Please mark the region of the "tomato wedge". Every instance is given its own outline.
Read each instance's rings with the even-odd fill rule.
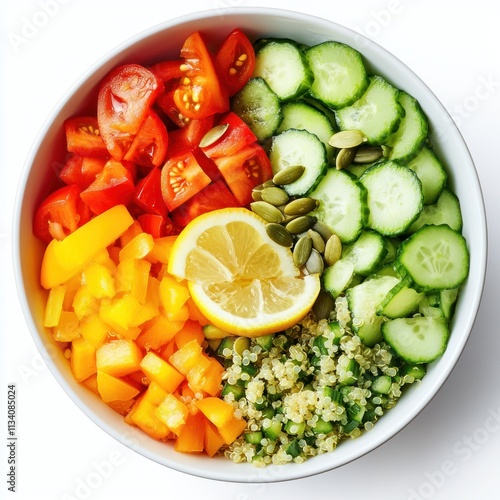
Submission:
[[[180,68],[184,74],[174,94],[174,100],[178,108],[185,117],[193,119],[202,118],[214,114],[229,111],[229,99],[227,90],[220,81],[212,58],[200,32],[195,32],[187,38],[181,50],[181,56],[184,61]]]
[[[174,79],[180,79],[183,75],[180,69],[180,67],[183,61],[180,59],[172,60],[162,61],[151,66],[150,69],[156,76],[157,78],[166,83]]]
[[[145,167],[157,167],[161,165],[165,158],[168,145],[168,134],[165,125],[155,111],[150,110],[128,150],[124,156],[125,160],[133,162]]]
[[[167,212],[167,208],[162,196],[161,181],[161,173],[160,169],[155,167],[137,184],[133,200],[135,204],[147,213],[156,214],[166,218]]]
[[[240,206],[238,201],[229,190],[223,181],[217,181],[210,184],[191,198],[170,214],[170,215],[175,226],[184,227],[195,218],[205,213],[215,210],[225,208],[236,207]]]
[[[90,210],[80,199],[81,188],[76,185],[68,185],[58,189],[45,198],[39,207],[34,217],[33,232],[36,237],[47,243],[51,241],[54,237],[60,239],[76,230],[81,225],[88,221],[91,216]]]
[[[216,55],[216,61],[220,70],[220,74],[227,89],[231,97],[233,95],[241,89],[252,75],[255,67],[255,53],[252,44],[246,35],[239,29],[235,29],[227,36]]]
[[[172,222],[169,217],[165,216],[166,217],[156,214],[146,213],[138,216],[137,219],[143,231],[153,236],[153,238],[158,238],[172,234],[173,230],[173,226]]]
[[[126,164],[113,160],[109,160],[91,185],[80,194],[81,198],[94,214],[98,215],[112,207],[119,204],[127,205],[131,201],[135,191],[132,168],[127,168]]]
[[[107,161],[107,158],[74,155],[67,160],[59,175],[60,179],[67,184],[76,184],[82,189],[86,189],[95,179],[97,175],[104,167]]]
[[[181,113],[174,100],[174,96],[176,88],[171,89],[167,89],[157,98],[156,103],[163,113],[171,120],[173,124],[182,129],[188,122],[189,124],[189,119]]]
[[[210,129],[212,129],[214,122],[214,115],[203,118],[189,120],[187,124],[181,128],[175,129],[169,133],[169,142],[167,154],[170,157],[180,153],[183,151],[197,147],[201,140]]]
[[[229,188],[234,196],[243,207],[252,201],[252,189],[256,186],[272,178],[272,168],[269,159],[260,144],[255,143],[248,146],[239,152],[233,155],[214,159],[217,166]]]
[[[84,116],[82,117],[73,117],[65,120],[64,125],[68,152],[84,156],[90,155],[93,156],[104,156],[108,155],[108,151],[99,130],[98,121],[96,117],[90,117]]]
[[[122,160],[125,154],[139,130],[156,97],[162,92],[163,85],[149,69],[137,64],[127,64],[112,70],[103,80],[99,90],[97,106],[97,116],[100,132],[110,154],[118,161]]]

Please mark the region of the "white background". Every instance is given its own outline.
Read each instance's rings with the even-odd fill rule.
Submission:
[[[26,157],[40,127],[62,95],[96,60],[131,36],[162,21],[195,11],[240,6],[270,6],[266,1],[221,0],[128,0],[112,1],[44,0],[34,1],[2,0],[0,45],[2,50],[1,87],[0,276],[2,399],[6,399],[6,386],[10,381],[18,385],[18,471],[16,495],[7,492],[5,445],[1,442],[0,496],[26,500],[95,499],[194,499],[253,500],[325,498],[350,499],[500,499],[500,476],[498,466],[500,447],[500,419],[498,303],[499,262],[498,187],[498,156],[500,101],[500,35],[496,0],[455,1],[351,0],[325,2],[288,0],[272,2],[272,6],[307,12],[335,21],[368,36],[397,56],[423,79],[453,116],[471,151],[483,188],[489,221],[489,268],[481,309],[469,342],[451,377],[425,411],[390,442],[355,462],[319,476],[290,482],[260,485],[222,483],[188,476],[153,463],[118,443],[93,424],[65,395],[38,355],[20,310],[12,272],[11,221],[18,180]],[[5,404],[1,402],[0,439],[6,434]],[[54,4],[50,16],[44,15],[44,3]],[[40,26],[30,32],[25,25],[36,20]]]

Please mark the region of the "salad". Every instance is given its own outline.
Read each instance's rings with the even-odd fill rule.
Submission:
[[[93,115],[68,117],[63,126],[68,156],[55,189],[40,204],[33,220],[33,233],[47,244],[40,272],[41,286],[48,291],[44,325],[68,358],[73,377],[152,438],[171,443],[178,452],[223,455],[236,462],[251,462],[257,466],[297,462],[334,450],[343,439],[358,437],[395,405],[408,386],[424,378],[427,365],[439,359],[446,349],[456,300],[469,271],[469,254],[462,230],[460,203],[447,181],[446,169],[432,148],[427,119],[417,100],[379,75],[368,74],[361,54],[351,47],[331,40],[310,47],[288,39],[265,38],[252,43],[240,29],[234,29],[217,48],[209,45],[201,32],[190,34],[176,58],[147,66],[131,63],[114,68],[102,79]]]

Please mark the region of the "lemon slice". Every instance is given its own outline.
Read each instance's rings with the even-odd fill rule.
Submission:
[[[167,271],[179,279],[187,279],[192,298],[206,318],[217,327],[237,335],[254,337],[283,330],[297,323],[309,312],[320,290],[319,274],[303,276],[294,264],[290,249],[275,243],[267,234],[265,221],[252,212],[244,208],[231,208],[213,211],[196,218],[183,230],[172,247]]]

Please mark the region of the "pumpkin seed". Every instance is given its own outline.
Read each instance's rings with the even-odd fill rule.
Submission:
[[[334,234],[330,227],[321,221],[317,221],[313,226],[312,229],[321,235],[321,236],[325,242]]]
[[[261,217],[266,221],[270,223],[278,223],[284,221],[284,216],[282,212],[276,207],[264,201],[256,201],[249,204],[252,211]]]
[[[341,170],[345,168],[350,165],[353,161],[356,155],[356,147],[352,148],[342,148],[338,153],[336,159],[336,169]]]
[[[274,187],[265,187],[261,192],[262,201],[263,200],[275,206],[283,205],[289,201],[289,197],[287,193],[282,189],[278,187],[272,186]]]
[[[263,188],[272,187],[276,186],[275,185],[273,181],[274,180],[268,180],[266,181],[262,184],[262,186]]]
[[[324,263],[323,258],[320,253],[316,249],[312,249],[310,255],[305,264],[306,269],[309,274],[321,274],[324,269]]]
[[[287,185],[292,183],[296,181],[301,177],[305,170],[305,167],[297,165],[298,166],[291,166],[279,171],[275,174],[273,178],[273,182],[277,185]]]
[[[253,200],[256,201],[262,201],[261,191],[260,191],[253,189],[251,195]]]
[[[266,225],[266,231],[269,237],[276,243],[282,246],[287,247],[292,247],[293,243],[293,239],[291,234],[281,225],[277,223],[270,223]]]
[[[291,201],[284,207],[284,211],[285,215],[303,215],[307,214],[315,209],[319,206],[319,201],[315,199],[311,198],[303,197],[305,198],[299,198]]]
[[[204,148],[202,147],[207,147],[211,145],[224,135],[228,128],[230,124],[222,124],[214,127],[205,134],[199,143],[199,147]]]
[[[324,254],[325,246],[325,242],[319,233],[313,230],[313,229],[309,229],[311,230],[308,230],[307,234],[312,241],[312,245],[316,250],[322,254],[323,252]]]
[[[323,319],[328,319],[335,306],[335,302],[332,296],[328,293],[324,291],[321,291],[318,296],[312,308],[313,312],[315,316],[318,320]]]
[[[299,234],[305,232],[313,227],[313,226],[317,220],[317,218],[313,216],[304,215],[296,218],[286,224],[286,229],[292,234]]]
[[[307,236],[302,236],[297,242],[294,247],[293,252],[293,258],[294,262],[297,267],[301,267],[305,265],[311,254],[312,250],[313,243],[311,238]]]
[[[331,136],[328,142],[331,146],[339,149],[356,147],[360,145],[367,140],[362,132],[358,130],[344,130],[338,132]]]
[[[354,162],[363,164],[375,162],[383,157],[383,150],[381,146],[377,145],[362,145],[357,149],[356,154],[354,158]]]
[[[342,251],[342,244],[339,237],[334,234],[327,240],[324,253],[324,259],[327,266],[330,266],[334,264],[340,259]]]

